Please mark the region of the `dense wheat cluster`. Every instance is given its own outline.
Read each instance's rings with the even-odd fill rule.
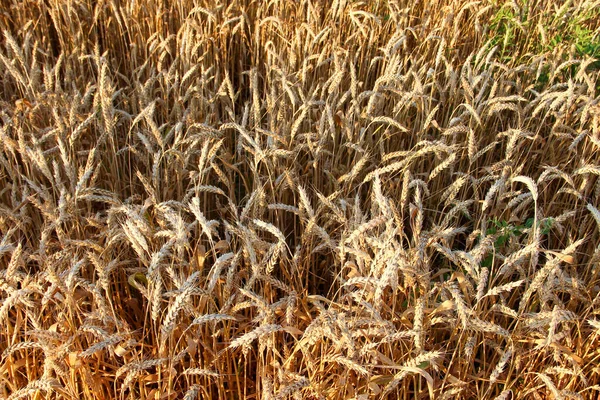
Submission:
[[[600,1],[347,1],[234,1],[229,4],[206,1],[72,0],[1,0],[0,19],[0,397],[10,399],[419,399],[593,399],[600,393]]]

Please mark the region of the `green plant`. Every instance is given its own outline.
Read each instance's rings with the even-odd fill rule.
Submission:
[[[520,29],[522,29],[522,24],[527,22],[520,19],[512,8],[507,6],[503,6],[491,17],[490,24],[491,46],[500,46],[500,59],[507,62],[511,56],[510,54],[515,46],[515,42],[516,32]],[[521,24],[515,23],[520,20]]]
[[[524,235],[526,230],[530,230],[533,226],[534,222],[534,218],[527,218],[523,224],[514,225],[504,220],[499,220],[495,218],[487,222],[492,225],[486,229],[486,235],[497,235],[494,245],[496,251],[502,250],[510,239],[514,238],[518,239]],[[542,235],[548,235],[550,232],[554,223],[554,218],[546,218],[538,222],[538,226]],[[489,254],[481,263],[481,267],[491,267],[493,260],[493,254]]]

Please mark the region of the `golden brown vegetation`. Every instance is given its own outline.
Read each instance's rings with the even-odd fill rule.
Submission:
[[[600,390],[600,113],[598,61],[599,1],[462,2],[458,1],[234,1],[230,4],[191,0],[178,2],[126,0],[2,0],[0,58],[0,393],[4,398],[279,399],[463,398],[468,399],[595,398]]]

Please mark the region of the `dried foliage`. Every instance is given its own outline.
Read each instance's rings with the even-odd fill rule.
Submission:
[[[2,0],[0,18],[0,331],[0,394],[3,398],[262,399],[456,399],[596,398],[600,389],[600,110],[598,61],[588,46],[599,38],[598,1],[539,2],[379,1],[179,1]],[[556,41],[563,28],[575,33]]]

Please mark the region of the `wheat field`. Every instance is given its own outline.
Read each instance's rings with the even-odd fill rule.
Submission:
[[[0,399],[499,399],[597,399],[600,386],[600,1],[565,0],[463,1],[233,0],[228,3],[199,0],[0,0]]]

